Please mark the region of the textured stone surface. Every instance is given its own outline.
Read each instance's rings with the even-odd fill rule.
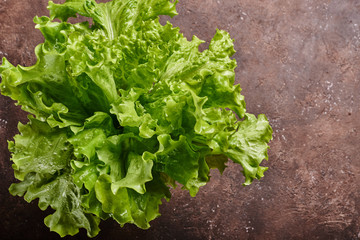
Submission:
[[[211,182],[200,190],[196,198],[191,198],[187,193],[177,189],[173,191],[173,197],[169,203],[165,202],[161,207],[162,216],[152,222],[152,228],[144,231],[129,225],[122,228],[113,221],[103,222],[100,226],[102,230],[96,239],[281,239],[360,239],[360,162],[359,158],[360,104],[360,2],[356,0],[268,0],[180,0],[178,7],[179,15],[170,20],[175,26],[179,26],[186,37],[190,38],[194,34],[208,43],[217,28],[228,30],[235,40],[236,58],[238,62],[236,81],[241,84],[249,113],[266,113],[274,130],[274,136],[269,154],[270,161],[263,164],[270,168],[261,182],[257,181],[248,187],[242,187],[241,167],[230,164],[222,176],[213,170]],[[51,233],[43,223],[43,218],[51,212],[42,212],[35,202],[28,204],[21,198],[11,196],[7,189],[14,179],[6,143],[17,132],[16,127],[18,121],[26,122],[26,115],[7,98],[0,95],[0,220],[0,239],[58,239],[57,234]],[[14,64],[29,66],[35,62],[33,49],[43,39],[32,23],[33,16],[47,14],[47,0],[0,0],[0,57],[5,56]],[[86,239],[86,233],[81,231],[77,239]]]

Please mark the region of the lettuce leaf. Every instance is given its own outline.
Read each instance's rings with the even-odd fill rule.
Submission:
[[[62,4],[49,3],[50,17],[35,17],[36,28],[44,35],[45,41],[36,47],[37,63],[31,67],[14,66],[4,58],[0,70],[2,80],[0,84],[1,93],[14,99],[29,114],[29,122],[18,126],[20,134],[8,143],[15,176],[20,182],[11,185],[9,193],[22,197],[29,202],[39,198],[39,209],[52,208],[55,212],[44,219],[46,225],[61,236],[74,235],[83,227],[91,238],[99,233],[98,225],[101,219],[113,218],[122,226],[128,222],[144,229],[150,228],[149,222],[159,216],[159,206],[164,198],[169,200],[171,196],[169,189],[178,183],[193,196],[210,180],[210,169],[215,168],[222,173],[225,169],[228,158],[242,166],[245,179],[244,185],[248,185],[255,179],[262,179],[267,168],[259,165],[267,156],[268,143],[272,137],[272,130],[264,114],[256,116],[246,113],[245,102],[239,85],[234,85],[236,60],[230,58],[235,52],[232,40],[227,32],[218,29],[207,50],[201,52],[197,49],[203,41],[195,37],[190,42],[168,22],[161,26],[158,16],[164,14],[172,17],[177,14],[175,8],[177,1],[161,0],[115,0],[105,3],[97,3],[93,0],[68,0]],[[91,25],[87,22],[72,24],[67,19],[81,15],[92,19]]]

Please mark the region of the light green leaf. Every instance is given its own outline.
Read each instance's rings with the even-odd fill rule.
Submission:
[[[71,177],[67,173],[60,175],[55,178],[49,178],[44,175],[32,173],[29,173],[26,177],[23,182],[11,185],[10,189],[10,193],[14,195],[23,196],[25,192],[24,200],[30,202],[39,197],[39,209],[46,210],[49,206],[55,210],[55,212],[44,219],[45,224],[53,231],[57,232],[62,237],[69,235],[74,235],[78,233],[80,228],[86,228],[89,237],[93,237],[97,235],[100,230],[98,226],[100,219],[90,214],[84,213],[84,212],[81,206],[81,201],[79,189],[73,183]]]
[[[24,177],[29,173],[36,172],[43,174],[54,174],[68,166],[72,151],[71,147],[67,142],[68,138],[66,129],[52,128],[46,123],[40,121],[30,116],[29,117],[30,122],[25,125],[19,123],[18,127],[21,134],[14,137],[15,143],[11,142],[9,145],[9,149],[13,152],[11,160],[14,162],[13,167],[15,173],[15,177],[20,180],[24,180]]]
[[[199,178],[199,163],[202,159],[200,153],[193,151],[190,146],[185,136],[180,136],[178,141],[173,141],[169,135],[161,135],[157,138],[160,144],[158,152],[155,153],[156,159],[156,164],[155,168],[159,171],[165,173],[176,181],[184,185],[185,188],[189,190],[191,195],[195,196],[198,191],[199,187],[205,185],[207,182]]]
[[[268,159],[267,149],[269,148],[267,144],[272,138],[272,130],[265,116],[266,115],[259,115],[257,120],[254,115],[250,114],[246,114],[245,119],[238,124],[239,127],[236,133],[232,135],[229,139],[229,149],[225,154],[233,161],[242,165],[245,178],[245,182],[244,185],[249,185],[255,179],[259,179],[264,176],[264,172],[268,168],[259,166],[263,159]]]
[[[143,156],[138,155],[132,152],[130,152],[128,156],[128,160],[127,161],[129,165],[126,172],[126,176],[122,179],[112,184],[111,189],[115,193],[121,188],[130,188],[143,195],[146,191],[145,187],[145,183],[153,179],[151,172],[153,164],[152,157],[148,152],[144,152]]]
[[[111,180],[110,176],[106,175],[101,175],[97,181],[95,185],[95,190],[97,199],[102,203],[102,208],[105,213],[109,213],[113,215],[113,217],[117,222],[123,226],[126,223],[132,223],[133,221],[131,214],[130,205],[130,201],[126,188],[119,189],[114,195],[111,189]]]

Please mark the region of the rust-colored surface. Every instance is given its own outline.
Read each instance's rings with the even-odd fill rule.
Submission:
[[[360,239],[360,143],[359,139],[360,123],[360,0],[274,0],[270,1],[256,0],[180,0],[178,7],[179,15],[170,20],[175,25],[180,27],[185,36],[189,38],[194,34],[209,42],[217,28],[228,30],[235,41],[236,57],[238,64],[236,80],[241,84],[246,99],[248,112],[267,115],[274,130],[274,136],[269,154],[270,161],[264,164],[270,168],[261,182],[257,181],[248,187],[241,187],[242,179],[240,167],[231,163],[222,176],[213,170],[211,182],[200,190],[196,198],[191,198],[188,193],[178,189],[173,191],[173,198],[161,206],[161,217],[152,222],[152,228],[145,231],[129,225],[122,228],[113,221],[103,222],[100,226],[102,230],[96,239],[180,239],[184,240],[217,239]],[[26,121],[26,115],[7,98],[0,96],[0,239],[59,239],[58,235],[49,231],[42,221],[49,212],[42,212],[35,202],[28,204],[22,198],[10,196],[7,189],[14,179],[6,143],[17,131],[16,126],[18,121]],[[47,0],[0,0],[0,57],[5,56],[14,64],[31,65],[35,62],[33,48],[43,40],[41,34],[33,27],[32,18],[36,15],[46,15]],[[86,239],[86,233],[82,230],[75,239]]]

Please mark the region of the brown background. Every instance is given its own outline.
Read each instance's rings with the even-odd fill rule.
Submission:
[[[176,189],[170,202],[161,206],[161,217],[152,222],[152,228],[144,231],[129,225],[122,228],[113,221],[103,222],[100,226],[102,230],[96,239],[298,239],[360,239],[360,163],[359,159],[360,95],[359,77],[360,71],[360,0],[180,0],[177,8],[180,15],[170,20],[189,38],[194,34],[208,43],[217,28],[227,30],[235,40],[236,58],[238,65],[236,72],[237,83],[241,83],[249,112],[257,114],[263,113],[267,115],[274,130],[274,136],[269,154],[270,160],[263,164],[269,167],[263,180],[254,182],[250,187],[241,187],[242,180],[241,167],[230,164],[222,177],[213,170],[211,182],[200,190],[196,198],[191,198],[187,192]],[[10,196],[7,189],[14,179],[6,143],[17,131],[16,126],[18,121],[26,121],[26,114],[22,112],[8,98],[0,96],[0,233],[1,239],[58,239],[57,233],[51,233],[43,223],[43,218],[50,212],[41,212],[36,203],[28,204],[22,198]],[[46,15],[47,0],[0,0],[0,57],[5,56],[14,64],[31,65],[35,62],[33,48],[42,41],[42,36],[34,27],[32,19],[35,15]],[[87,238],[82,230],[77,238]]]

